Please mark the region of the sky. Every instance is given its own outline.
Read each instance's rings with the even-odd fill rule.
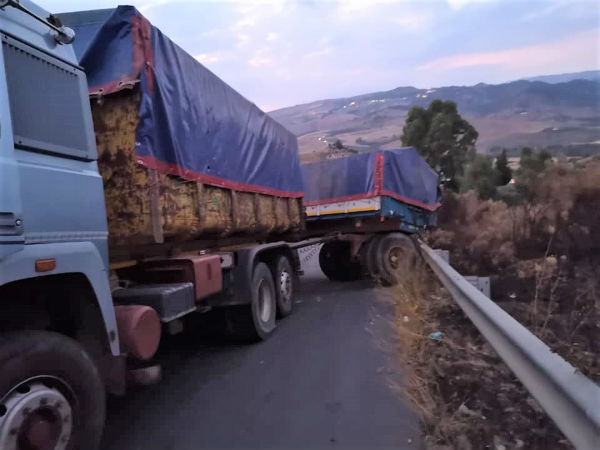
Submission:
[[[600,69],[600,2],[585,0],[381,0],[377,1],[359,0],[258,0],[252,1],[130,0],[150,21],[195,58],[250,100],[266,111],[326,98],[338,98],[411,85],[421,88],[484,83],[499,83],[532,76]],[[35,0],[45,9],[55,12],[115,7],[119,2],[108,0]]]

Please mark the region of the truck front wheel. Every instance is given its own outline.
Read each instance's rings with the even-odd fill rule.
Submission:
[[[100,443],[105,417],[105,392],[97,368],[81,346],[75,341],[60,334],[43,331],[20,331],[0,335],[0,449],[50,449],[54,450],[73,449],[97,449]]]

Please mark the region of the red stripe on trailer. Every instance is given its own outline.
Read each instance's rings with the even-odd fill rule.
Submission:
[[[297,192],[283,191],[262,186],[236,182],[219,177],[205,174],[186,169],[176,164],[161,161],[151,156],[136,156],[138,163],[148,168],[154,169],[161,173],[178,176],[186,180],[199,182],[215,186],[239,191],[256,193],[280,197],[299,198],[303,197],[304,192]]]
[[[434,211],[440,207],[441,203],[437,203],[433,205],[429,205],[403,196],[388,190],[382,190],[380,195],[393,198],[402,202],[425,209],[430,211]]]

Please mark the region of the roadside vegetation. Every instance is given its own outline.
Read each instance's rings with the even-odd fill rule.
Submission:
[[[510,170],[505,152],[495,159],[475,153],[474,142],[465,152],[461,150],[451,176],[441,165],[432,165],[441,173],[443,196],[437,229],[422,237],[433,247],[449,250],[451,264],[463,275],[491,276],[491,298],[581,372],[596,382],[600,382],[600,261],[600,157],[590,157],[573,162],[563,157],[551,158],[549,154],[526,148],[522,149],[518,169]],[[395,292],[397,351],[408,370],[406,391],[420,417],[428,449],[530,449],[573,448],[508,369],[426,268],[407,269]],[[445,155],[452,155],[448,148],[461,140],[437,131],[431,136],[446,136]],[[431,126],[439,121],[428,119],[424,123]],[[406,144],[416,144],[407,137]],[[430,157],[425,149],[423,156]]]

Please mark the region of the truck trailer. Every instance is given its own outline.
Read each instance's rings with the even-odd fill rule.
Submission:
[[[276,318],[291,314],[300,265],[296,249],[314,243],[323,243],[320,258],[324,271],[331,279],[345,279],[337,265],[351,268],[353,278],[366,272],[383,281],[392,282],[367,255],[390,254],[405,243],[405,235],[432,223],[435,207],[423,208],[393,194],[385,163],[373,166],[385,171],[365,198],[352,199],[336,194],[313,197],[306,213],[303,203],[304,187],[315,184],[302,175],[295,136],[232,89],[161,33],[132,6],[54,16],[28,0],[0,0],[0,231],[0,449],[94,449],[99,447],[105,416],[105,393],[124,394],[128,381],[156,373],[155,355],[162,335],[180,333],[197,315],[212,311],[227,332],[254,341],[268,338],[276,328]],[[373,210],[357,211],[347,205],[335,215],[327,204],[349,201],[381,202]],[[408,212],[416,216],[427,210],[427,222],[410,222]],[[396,216],[388,214],[388,201],[398,201]]]
[[[281,239],[303,233],[302,182],[295,136],[193,59],[131,7],[53,16],[27,0],[2,2],[0,12],[2,47],[0,58],[0,300],[0,448],[98,448],[105,416],[105,391],[123,394],[129,361],[148,362],[156,352],[162,333],[179,333],[185,317],[221,307],[224,327],[230,332],[255,340],[267,338],[274,331],[276,317],[291,314],[298,262],[294,247]]]
[[[320,236],[335,233],[339,238],[324,243],[319,254],[320,268],[329,279],[340,281],[352,280],[366,275],[385,285],[394,285],[401,274],[400,263],[408,258],[414,258],[416,250],[409,236],[422,230],[436,226],[436,210],[440,207],[437,175],[412,146],[356,155],[306,164],[302,166],[305,189],[306,227],[308,236]]]

